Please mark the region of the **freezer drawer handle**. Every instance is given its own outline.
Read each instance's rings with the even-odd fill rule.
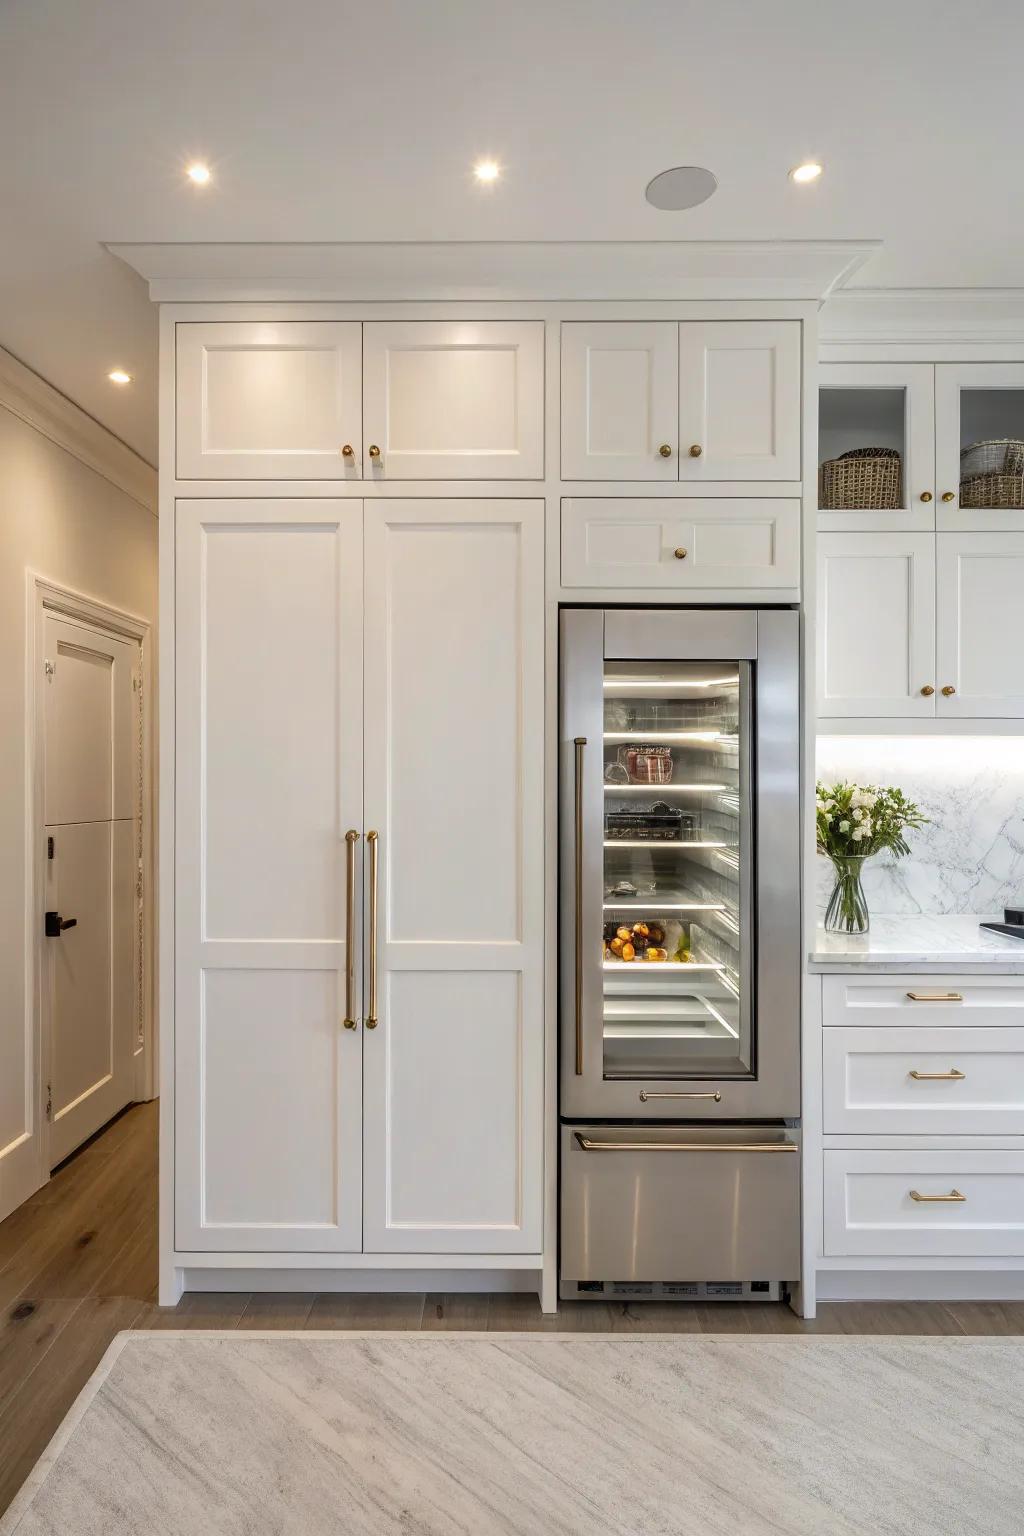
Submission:
[[[575,737],[574,741],[575,757],[574,788],[574,901],[575,923],[575,981],[574,1004],[575,1049],[575,1076],[583,1075],[584,1062],[583,1051],[583,864],[583,753],[588,739],[584,737]]]
[[[933,1073],[921,1072],[916,1069],[910,1070],[909,1074],[910,1078],[919,1081],[928,1081],[951,1080],[960,1081],[965,1080],[966,1074],[958,1069],[952,1067],[949,1071]]]
[[[954,1188],[948,1194],[923,1194],[914,1189],[909,1190],[910,1198],[916,1202],[925,1203],[961,1203],[966,1201],[966,1196]]]
[[[582,1151],[693,1152],[744,1152],[766,1153],[795,1152],[799,1149],[794,1142],[673,1142],[606,1140],[594,1140],[576,1131],[575,1138]]]
[[[709,1092],[683,1091],[655,1091],[641,1090],[639,1094],[640,1101],[645,1103],[651,1100],[672,1099],[682,1099],[711,1100],[716,1103],[721,1102],[722,1095],[720,1091]]]
[[[916,1002],[963,1002],[963,995],[958,992],[946,992],[926,993],[910,991],[905,994],[909,1000]]]

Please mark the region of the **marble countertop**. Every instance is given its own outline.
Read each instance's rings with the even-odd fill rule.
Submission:
[[[828,934],[818,926],[808,968],[812,973],[839,973],[859,970],[988,973],[1024,974],[1024,940],[1005,937],[980,928],[981,921],[1002,921],[1002,913],[987,916],[974,914],[942,915],[898,915],[873,917],[867,935]]]

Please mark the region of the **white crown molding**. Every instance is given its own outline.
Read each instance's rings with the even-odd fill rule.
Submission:
[[[822,346],[926,344],[930,346],[1005,345],[1024,344],[1024,289],[889,289],[857,287],[835,292],[824,304],[819,319],[819,341]]]
[[[147,280],[152,299],[162,302],[359,301],[588,300],[790,300],[819,301],[849,279],[877,249],[877,242],[831,241],[542,241],[495,242],[197,243],[108,243],[107,248]]]
[[[0,347],[0,405],[126,493],[141,506],[156,516],[157,510],[157,471],[85,412],[12,355]]]

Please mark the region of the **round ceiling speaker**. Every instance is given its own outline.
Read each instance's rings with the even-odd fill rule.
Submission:
[[[677,211],[694,207],[704,202],[717,190],[718,180],[710,170],[697,166],[678,166],[664,171],[653,178],[646,187],[645,194],[647,201],[660,210]]]

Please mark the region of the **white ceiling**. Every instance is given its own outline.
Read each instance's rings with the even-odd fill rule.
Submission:
[[[875,239],[885,244],[853,280],[871,286],[1003,287],[1024,284],[1024,199],[1021,195],[1020,113],[1024,7],[1019,0],[776,0],[362,0],[0,0],[0,342],[151,461],[156,457],[156,324],[143,281],[102,247],[102,241]],[[721,184],[711,201],[686,213],[662,213],[645,204],[642,189],[653,174],[679,162],[708,165]],[[494,154],[506,170],[495,189],[483,191],[469,173],[474,158]],[[827,174],[812,188],[795,188],[785,173],[809,156],[823,160]],[[208,158],[215,182],[199,192],[182,175],[189,157]],[[117,391],[104,376],[116,364],[136,375],[132,387]]]

